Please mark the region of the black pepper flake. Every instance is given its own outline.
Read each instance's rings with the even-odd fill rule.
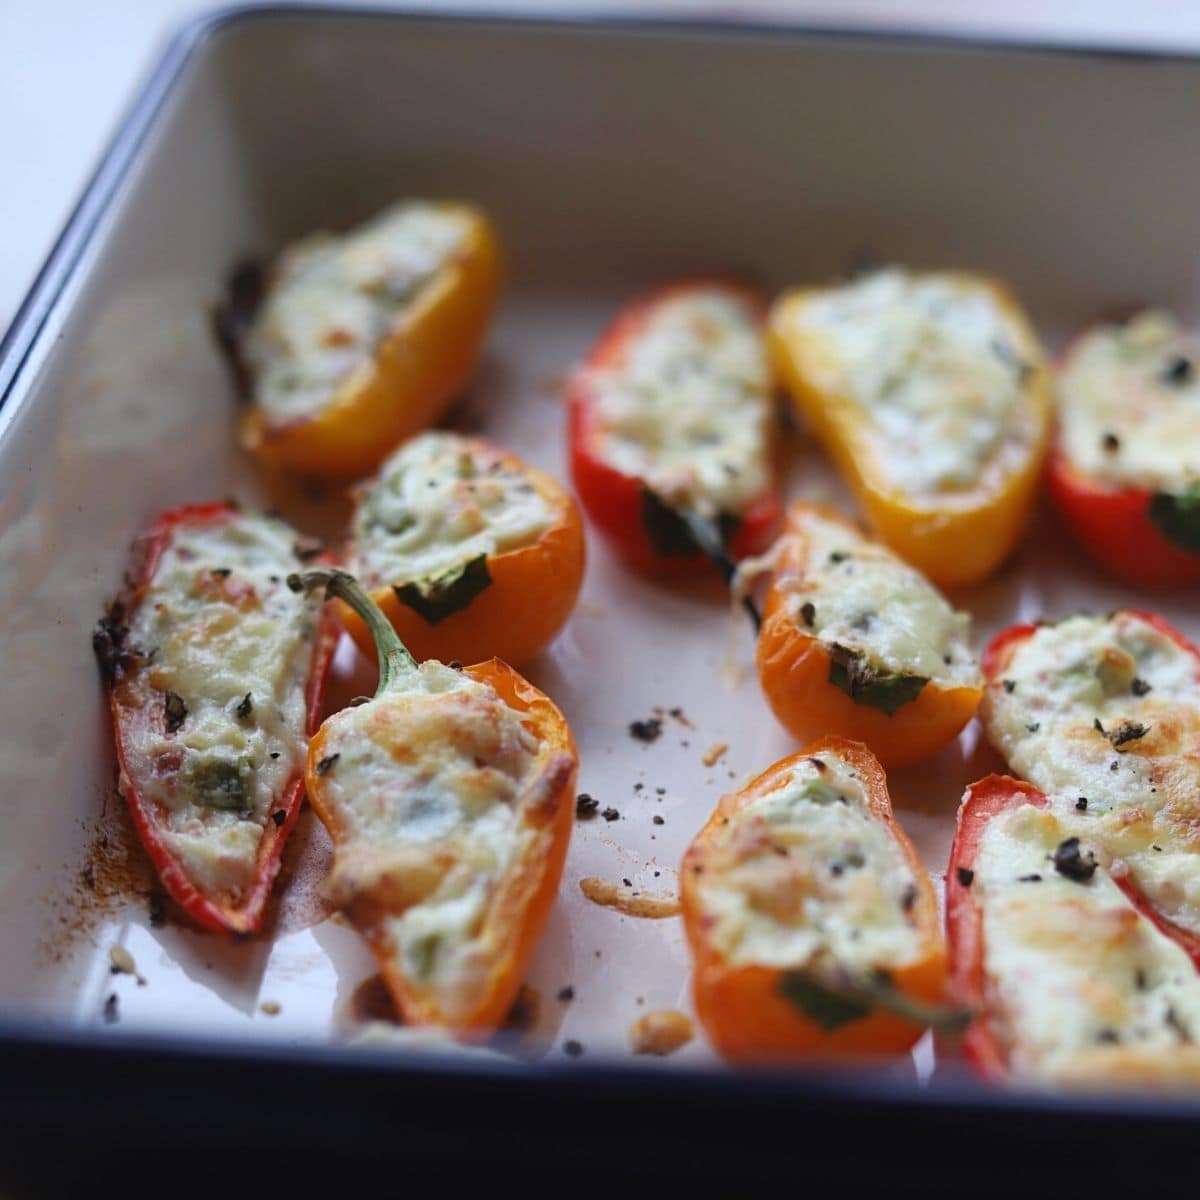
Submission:
[[[631,888],[632,886],[631,880],[627,878],[623,878],[622,881],[623,885],[627,888]]]
[[[1164,370],[1161,377],[1163,382],[1178,386],[1191,382],[1194,376],[1194,366],[1192,360],[1184,355],[1173,355]]]
[[[909,913],[915,904],[918,894],[915,885],[909,884],[906,887],[901,899],[901,904],[904,911]]]
[[[235,710],[238,718],[244,720],[250,717],[253,711],[253,705],[252,694],[247,692]]]
[[[815,757],[811,757],[806,761],[820,774],[825,773],[828,769],[827,763],[822,759]]]
[[[460,672],[464,670],[464,664],[459,660],[453,660],[447,664],[450,669]]]
[[[566,1055],[571,1058],[579,1058],[584,1054],[585,1050],[583,1044],[578,1041],[573,1039],[569,1039],[563,1043],[563,1050]]]
[[[230,568],[224,567],[212,568],[211,574],[221,579],[228,578],[232,572]]]
[[[575,992],[573,987],[569,985],[561,988],[557,994],[557,1000],[561,1003],[570,1003],[575,997]]]
[[[1140,968],[1136,970],[1134,979],[1136,989],[1140,991],[1146,990],[1148,983],[1146,972]]]
[[[93,864],[88,863],[82,868],[81,875],[82,881],[87,888],[94,890],[96,882],[94,868]]]
[[[1039,732],[1040,726],[1040,722],[1031,722],[1026,725],[1027,732],[1034,733]]]
[[[1106,432],[1102,437],[1102,447],[1108,453],[1116,453],[1120,448],[1120,440],[1116,435],[1110,432]]]
[[[118,998],[116,993],[111,993],[107,998],[103,1006],[102,1014],[105,1024],[113,1024],[117,1023],[119,1019]]]
[[[618,820],[620,816],[619,810],[613,807],[607,807],[602,810],[600,814],[605,821],[610,822]]]
[[[182,698],[176,693],[168,690],[165,695],[164,705],[165,727],[167,733],[173,733],[178,731],[184,723],[188,714],[187,708]]]
[[[277,760],[280,756],[280,752],[276,751],[271,751],[269,757],[273,760]]]
[[[166,924],[166,915],[165,896],[160,892],[151,892],[148,898],[148,917],[151,927],[159,928]]]
[[[1162,847],[1156,844],[1152,844],[1152,849],[1157,852],[1162,852]]]
[[[828,558],[829,564],[838,565],[845,561],[849,556],[846,552],[834,551],[829,554]]]
[[[656,795],[660,797],[666,795],[666,789],[663,787],[657,787],[654,789]]]
[[[1140,697],[1146,695],[1151,690],[1151,685],[1140,677],[1135,677],[1131,682],[1130,689],[1133,695]]]
[[[1072,837],[1064,840],[1056,849],[1053,856],[1053,863],[1057,872],[1067,878],[1080,883],[1090,880],[1095,872],[1097,865],[1094,855],[1090,850],[1084,854],[1078,837]]]
[[[1006,693],[1011,694],[1015,691],[1016,684],[1015,680],[1009,679],[1003,679],[1003,686]]]
[[[599,808],[599,801],[588,793],[580,793],[576,799],[576,819],[590,820],[597,812]]]
[[[802,619],[807,627],[812,628],[815,621],[815,605],[811,602],[805,602],[801,607],[799,611]]]
[[[665,824],[664,818],[661,815],[655,814],[652,819],[653,824],[660,826]]]
[[[639,781],[634,783],[633,790],[635,793],[639,793],[644,790],[644,784]]]
[[[315,773],[319,776],[324,776],[336,763],[340,758],[340,753],[335,753],[322,759],[317,764]]]
[[[1110,1028],[1104,1028],[1097,1032],[1095,1039],[1097,1043],[1104,1044],[1118,1044],[1120,1041],[1120,1037],[1117,1031]]]
[[[974,872],[972,869],[960,866],[956,870],[956,877],[959,884],[964,887],[969,887],[973,884]]]
[[[1075,804],[1075,808],[1079,811],[1086,811],[1088,807],[1088,798],[1084,797],[1079,797]]]
[[[1042,876],[1038,873],[1031,873],[1029,874],[1018,877],[1018,882],[1042,882]]]
[[[630,722],[628,729],[630,736],[646,743],[653,743],[662,733],[662,720],[658,717],[651,717],[644,720],[637,720]]]
[[[1110,764],[1109,768],[1111,772],[1115,772],[1118,770],[1119,764],[1118,760],[1114,760]]]
[[[272,819],[277,827],[281,827],[285,823],[286,817],[286,812],[283,810],[277,810],[272,813]]]

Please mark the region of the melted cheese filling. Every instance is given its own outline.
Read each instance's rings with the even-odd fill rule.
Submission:
[[[924,953],[922,940],[906,911],[916,897],[916,882],[910,866],[884,826],[869,813],[863,783],[852,767],[828,752],[802,761],[772,791],[731,816],[715,835],[713,861],[701,878],[699,894],[706,913],[714,919],[710,937],[731,966],[757,965],[796,970],[831,960],[852,969],[898,968]]]
[[[984,703],[984,719],[990,739],[1017,772],[1043,790],[1078,833],[1103,846],[1114,859],[1116,872],[1127,870],[1155,908],[1182,927],[1200,933],[1200,691],[1200,668],[1191,656],[1159,630],[1136,616],[1119,612],[1110,618],[1078,616],[1039,629],[1017,649],[1002,679],[989,684]]]
[[[769,486],[768,445],[772,415],[770,380],[762,330],[743,302],[722,290],[695,291],[655,306],[646,325],[628,345],[621,363],[589,372],[596,407],[600,453],[623,473],[643,480],[667,502],[712,518],[721,513],[739,513]]]
[[[553,522],[549,505],[525,474],[479,451],[470,441],[450,433],[427,433],[408,442],[385,463],[377,480],[367,488],[356,511],[353,529],[354,544],[351,569],[365,586],[372,589],[443,574],[481,555],[489,556],[533,544]]]
[[[1200,340],[1186,333],[1167,313],[1145,312],[1122,326],[1105,326],[1089,332],[1076,343],[1059,379],[1059,416],[1062,444],[1069,461],[1084,475],[1112,485],[1181,493],[1200,480]]]
[[[165,823],[164,841],[206,894],[230,894],[235,901],[253,883],[258,846],[265,823],[291,780],[302,771],[306,752],[306,685],[311,666],[316,602],[297,597],[285,586],[286,575],[302,566],[293,549],[296,534],[279,520],[241,515],[216,525],[178,528],[164,551],[130,625],[130,641],[146,663],[129,683],[146,710],[146,718],[123,725],[128,766],[140,791]],[[178,697],[187,711],[177,729],[168,733],[170,709],[164,698],[169,691]]]
[[[814,295],[795,313],[792,330],[808,344],[805,372],[815,389],[850,401],[868,421],[867,448],[880,475],[894,490],[921,498],[976,489],[994,473],[1004,471],[1037,436],[1039,423],[1028,396],[1027,377],[1040,362],[1040,353],[990,290],[961,277],[888,269],[867,275],[840,288]]]
[[[273,419],[284,421],[311,416],[332,402],[338,389],[369,369],[380,344],[402,321],[422,288],[449,262],[464,243],[469,227],[462,213],[429,202],[403,202],[343,236],[317,234],[296,243],[280,256],[244,351],[255,379],[254,399]]]
[[[419,989],[436,989],[449,1015],[465,1013],[504,946],[505,931],[487,918],[503,879],[527,851],[537,832],[523,817],[521,801],[537,766],[539,745],[518,714],[500,701],[493,689],[435,661],[427,661],[415,673],[412,690],[392,693],[340,714],[326,734],[326,752],[337,757],[324,774],[326,797],[341,831],[328,890],[340,906],[349,909],[364,900],[382,910],[382,925],[402,972]]]
[[[1139,913],[1102,866],[1083,883],[1060,874],[1053,865],[1055,849],[1074,831],[1054,813],[1027,805],[992,819],[982,836],[971,888],[983,915],[985,989],[1002,1043],[1008,1046],[1013,1073],[1027,1079],[1062,1082],[1074,1080],[1112,1081],[1178,1074],[1182,1054],[1193,1079],[1200,1078],[1200,1057],[1191,1040],[1200,1036],[1200,980],[1187,954]]]
[[[952,685],[979,686],[981,671],[969,645],[970,619],[967,613],[955,610],[923,576],[885,548],[866,539],[842,523],[806,513],[803,528],[809,544],[803,577],[779,582],[789,588],[791,612],[798,626],[827,644],[837,644],[861,653],[871,666],[896,674],[918,675]]]

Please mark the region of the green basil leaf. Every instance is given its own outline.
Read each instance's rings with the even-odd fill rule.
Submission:
[[[871,1004],[859,996],[833,990],[817,982],[810,976],[798,971],[788,971],[783,974],[778,985],[780,994],[804,1015],[828,1032],[832,1032],[845,1025],[869,1015],[872,1010]]]
[[[1155,494],[1150,501],[1148,512],[1149,518],[1167,540],[1185,550],[1200,554],[1200,483],[1196,483],[1180,494],[1162,492]]]
[[[433,626],[451,615],[465,608],[492,583],[487,564],[487,555],[483,553],[440,574],[394,586],[393,590],[398,600],[414,611]]]
[[[928,682],[928,678],[912,674],[897,674],[878,669],[867,663],[863,654],[835,642],[830,649],[830,662],[829,681],[849,696],[854,702],[878,708],[890,716],[906,704],[916,699]]]
[[[640,519],[656,555],[660,557],[688,556],[703,553],[714,559],[726,554],[741,522],[740,515],[721,512],[714,523],[703,518],[689,519],[664,501],[653,489],[642,483],[639,487],[640,499]],[[698,538],[695,530],[706,525],[705,536]]]

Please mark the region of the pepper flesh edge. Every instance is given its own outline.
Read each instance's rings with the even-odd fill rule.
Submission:
[[[1099,564],[1123,580],[1136,586],[1171,587],[1200,582],[1200,556],[1170,542],[1148,515],[1154,493],[1147,489],[1109,486],[1080,472],[1069,460],[1059,444],[1051,454],[1047,469],[1047,486],[1062,519],[1074,537]]]
[[[774,764],[739,791],[725,795],[684,855],[680,877],[682,915],[693,963],[693,991],[698,1017],[715,1049],[729,1061],[764,1065],[822,1055],[879,1055],[907,1051],[922,1035],[923,1028],[894,1014],[880,1010],[828,1032],[780,994],[785,969],[757,965],[731,966],[710,939],[700,890],[712,852],[711,844],[726,820],[772,789],[797,763],[816,754],[830,753],[851,764],[862,778],[870,816],[884,826],[910,870],[918,892],[911,911],[925,946],[923,955],[915,961],[891,972],[892,983],[904,995],[930,1005],[945,999],[946,955],[939,927],[936,900],[931,883],[910,840],[894,818],[883,768],[864,745],[837,737],[825,737]]]

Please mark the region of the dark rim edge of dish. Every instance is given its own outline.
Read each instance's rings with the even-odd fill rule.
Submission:
[[[387,1078],[454,1080],[507,1089],[550,1083],[556,1088],[575,1083],[609,1098],[625,1096],[636,1087],[639,1104],[685,1101],[716,1092],[729,1101],[786,1101],[913,1111],[916,1117],[1012,1114],[1073,1119],[1135,1118],[1139,1123],[1194,1121],[1200,1104],[1183,1096],[1110,1093],[1087,1095],[987,1088],[963,1072],[922,1085],[878,1071],[771,1070],[747,1074],[710,1067],[668,1071],[614,1061],[531,1061],[435,1056],[399,1049],[265,1042],[195,1036],[118,1035],[88,1028],[48,1027],[0,1013],[0,1050],[6,1055],[86,1054],[119,1070],[121,1061],[174,1062],[182,1068],[206,1062],[281,1069],[286,1067]],[[14,393],[38,341],[161,112],[200,48],[231,27],[267,18],[380,19],[432,24],[536,28],[552,31],[653,33],[778,38],[960,52],[996,52],[1095,58],[1145,63],[1198,61],[1200,53],[1153,48],[1126,50],[1110,46],[925,30],[889,30],[766,19],[653,17],[597,12],[506,14],[498,11],[401,9],[255,3],[221,7],[186,20],[172,35],[134,95],[0,343],[0,411]]]

